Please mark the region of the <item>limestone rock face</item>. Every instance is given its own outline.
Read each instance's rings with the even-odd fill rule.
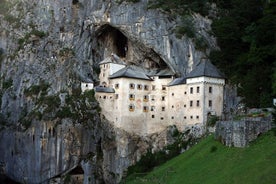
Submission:
[[[174,31],[178,20],[171,19],[168,15],[156,10],[148,10],[146,5],[147,1],[142,0],[138,3],[118,3],[112,0],[11,0],[0,1],[0,108],[0,162],[8,176],[17,181],[31,183],[48,183],[51,178],[60,176],[78,165],[82,166],[84,174],[84,183],[98,183],[102,181],[109,183],[118,183],[125,169],[139,159],[148,148],[161,149],[168,141],[166,130],[153,137],[141,137],[116,129],[97,114],[88,117],[84,116],[92,104],[75,100],[75,106],[69,106],[66,95],[71,96],[76,94],[81,81],[91,80],[98,81],[98,63],[111,53],[115,53],[129,62],[146,67],[169,67],[179,75],[183,75],[192,69],[209,50],[203,51],[196,50],[193,40],[186,37],[176,38]],[[194,15],[195,25],[198,31],[206,40],[210,47],[216,47],[215,40],[208,33],[211,21],[198,15]],[[72,118],[73,114],[66,118],[69,109],[77,113],[81,121]],[[58,111],[62,113],[57,117]]]

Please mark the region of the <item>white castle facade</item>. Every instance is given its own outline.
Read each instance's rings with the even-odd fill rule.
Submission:
[[[106,119],[115,124],[115,126],[140,135],[145,135],[160,132],[170,125],[176,125],[181,132],[188,126],[199,125],[206,126],[207,118],[209,114],[220,116],[222,115],[223,105],[223,96],[225,79],[221,73],[208,61],[200,62],[187,76],[180,78],[174,78],[173,72],[168,69],[160,70],[153,70],[149,71],[135,66],[127,66],[123,61],[118,58],[111,56],[100,63],[100,86],[95,87],[96,94],[96,98],[99,102],[102,109],[102,113]]]

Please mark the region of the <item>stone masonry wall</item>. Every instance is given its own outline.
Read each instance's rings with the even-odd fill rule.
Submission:
[[[239,121],[220,121],[216,123],[215,139],[216,139],[220,141],[227,146],[232,147],[230,146],[239,147],[246,147],[249,143],[250,142],[256,139],[259,135],[268,131],[272,128],[272,121],[271,117],[264,118],[260,117],[256,118],[250,118]]]

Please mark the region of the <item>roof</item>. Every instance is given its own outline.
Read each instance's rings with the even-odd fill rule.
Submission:
[[[143,69],[132,65],[130,66],[128,66],[118,71],[109,77],[110,79],[119,78],[133,78],[145,80],[152,80],[143,70]]]
[[[99,65],[106,64],[110,63],[119,64],[125,65],[125,62],[119,57],[115,54],[112,53],[111,56],[110,56],[106,58],[102,61],[99,63]]]
[[[186,77],[182,77],[180,78],[176,78],[167,85],[169,86],[173,86],[177,85],[186,84]]]
[[[191,78],[203,76],[211,77],[216,78],[225,78],[224,74],[222,74],[209,60],[205,60],[200,62],[196,65],[195,69],[190,72],[187,76],[187,78]]]
[[[172,76],[175,74],[168,68],[164,69],[162,69],[152,70],[148,72],[148,75],[151,76]]]
[[[100,86],[96,86],[95,89],[96,92],[109,93],[115,93],[115,90],[112,88]]]

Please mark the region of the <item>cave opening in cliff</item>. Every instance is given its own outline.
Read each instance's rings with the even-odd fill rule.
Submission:
[[[104,51],[109,53],[107,54],[114,53],[120,57],[125,58],[127,54],[128,48],[128,38],[119,30],[109,25],[104,25],[97,31],[98,33],[98,38],[101,43],[105,49],[106,50]]]
[[[77,0],[72,0],[72,4],[75,5],[79,3],[79,1]]]

